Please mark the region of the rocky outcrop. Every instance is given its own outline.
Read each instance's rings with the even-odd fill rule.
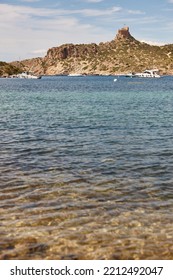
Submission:
[[[67,44],[59,47],[56,47],[49,49],[45,58],[46,59],[50,59],[53,57],[56,59],[63,60],[71,57],[76,58],[89,55],[92,54],[96,54],[98,51],[98,46],[95,44],[83,44],[77,45],[71,44]]]
[[[56,47],[50,48],[47,52],[46,56],[42,58],[37,58],[25,60],[11,63],[16,66],[22,66],[24,70],[31,70],[37,74],[46,75],[69,74],[69,73],[98,74],[120,74],[130,72],[137,72],[145,70],[147,68],[156,68],[160,69],[160,72],[164,74],[173,74],[173,45],[160,46],[154,46],[140,42],[131,35],[128,27],[124,27],[118,31],[116,36],[113,41],[97,44],[66,44]]]

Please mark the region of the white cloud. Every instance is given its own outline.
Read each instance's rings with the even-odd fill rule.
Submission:
[[[85,0],[85,2],[92,3],[97,3],[105,1],[103,0]]]
[[[79,13],[85,16],[95,17],[96,16],[104,16],[111,15],[122,10],[121,9],[120,7],[111,7],[113,8],[102,10],[104,9],[85,9],[77,11],[77,10],[73,13]]]
[[[129,15],[130,14],[137,15],[143,15],[146,13],[139,10],[128,10]]]
[[[163,42],[158,42],[147,40],[140,40],[141,42],[146,43],[150,45],[161,46],[167,44]]]
[[[1,39],[0,50],[1,55],[0,60],[6,60],[6,61],[22,59],[39,55],[39,52],[31,50],[40,50],[45,49],[65,43],[80,43],[99,42],[110,37],[108,31],[105,36],[102,28],[94,26],[89,22],[84,23],[78,16],[84,17],[100,17],[110,15],[112,15],[120,10],[117,6],[107,10],[97,9],[75,9],[77,10],[56,9],[36,8],[24,6],[4,4],[0,4],[1,15],[0,20],[0,35]]]
[[[37,55],[44,56],[46,54],[47,50],[45,49],[37,49],[39,50],[34,50],[30,52],[32,55]]]
[[[20,0],[20,2],[24,2],[31,3],[40,2],[42,0]]]
[[[86,16],[99,16],[113,14],[113,13],[121,11],[121,7],[113,7],[109,9],[77,9],[73,10],[63,9],[53,9],[39,8],[35,8],[23,6],[17,6],[5,4],[0,4],[1,14],[8,22],[8,18],[5,17],[10,16],[12,20],[12,18],[18,18],[23,16],[28,17],[38,16],[39,17],[54,17],[66,15],[68,16],[72,15],[79,14]]]

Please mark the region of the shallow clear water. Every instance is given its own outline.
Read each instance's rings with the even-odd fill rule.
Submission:
[[[172,214],[173,206],[173,77],[163,77],[159,79],[134,79],[119,77],[115,83],[113,77],[60,77],[44,77],[40,80],[0,79],[0,237],[0,259],[173,259],[173,218]]]

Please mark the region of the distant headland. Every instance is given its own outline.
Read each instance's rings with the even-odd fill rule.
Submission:
[[[139,72],[146,69],[155,68],[159,69],[161,74],[173,74],[173,44],[170,44],[162,46],[156,46],[141,42],[136,39],[130,34],[129,27],[124,27],[119,29],[115,37],[112,41],[106,42],[86,44],[65,44],[55,47],[49,49],[45,57],[42,57],[12,62],[3,66],[0,65],[0,75],[5,74],[4,66],[9,72],[10,71],[8,67],[13,67],[14,72],[22,70],[21,69],[26,71],[31,70],[36,74],[43,75],[67,75],[73,73],[79,73],[89,75],[106,75],[123,74],[129,72]]]

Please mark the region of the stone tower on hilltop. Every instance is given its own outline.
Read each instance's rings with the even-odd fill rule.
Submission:
[[[115,38],[116,42],[118,40],[133,39],[134,39],[131,35],[129,31],[129,27],[124,27],[121,29],[119,29],[117,34]]]

